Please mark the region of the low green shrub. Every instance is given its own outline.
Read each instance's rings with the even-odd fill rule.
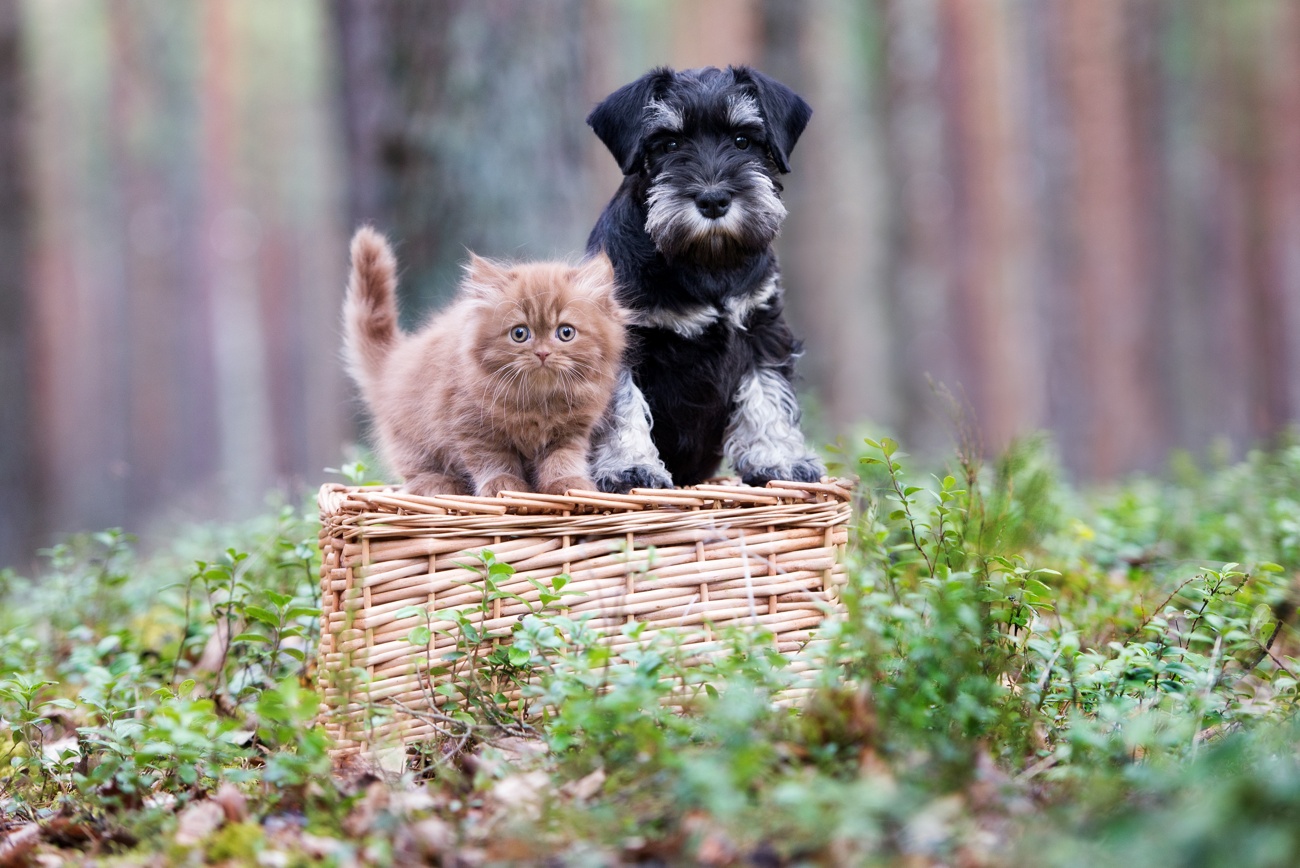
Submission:
[[[330,761],[327,736],[316,724],[315,656],[319,611],[314,517],[286,506],[238,528],[195,528],[166,551],[141,559],[130,537],[116,532],[74,538],[48,552],[48,569],[37,581],[4,574],[0,607],[0,817],[46,824],[45,844],[95,850],[159,850],[165,859],[213,858],[389,864],[465,852],[482,861],[912,864],[1289,864],[1300,858],[1300,761],[1296,748],[1300,447],[1289,445],[1207,470],[1178,458],[1171,482],[1137,478],[1103,491],[1078,491],[1065,482],[1045,440],[1026,440],[986,467],[962,451],[951,466],[926,474],[887,438],[838,456],[863,476],[841,618],[804,652],[819,665],[800,672],[760,633],[725,631],[706,660],[667,637],[628,632],[636,647],[617,663],[583,620],[570,614],[567,576],[537,584],[541,600],[504,632],[486,635],[467,611],[452,631],[458,650],[437,662],[428,691],[447,700],[435,720],[444,736],[412,752],[387,784]],[[509,568],[485,553],[475,563],[490,607]],[[191,814],[219,797],[224,810],[211,831],[194,833]],[[432,623],[411,631],[413,645],[429,645]]]

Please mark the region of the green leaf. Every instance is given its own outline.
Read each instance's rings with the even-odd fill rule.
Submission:
[[[302,606],[296,606],[288,609],[285,613],[285,620],[292,620],[305,617],[310,618],[317,618],[321,617],[321,610],[318,608]],[[420,607],[410,607],[418,609]]]
[[[1024,591],[1026,599],[1032,602],[1039,603],[1049,602],[1053,599],[1051,589],[1046,585],[1040,581],[1033,579],[1027,579],[1024,586]]]
[[[1252,637],[1262,644],[1267,642],[1275,628],[1273,612],[1269,604],[1261,603],[1254,607],[1248,628]]]
[[[269,590],[265,592],[268,599],[278,608],[283,608],[292,601],[292,595],[284,594]]]
[[[531,659],[531,654],[524,649],[515,646],[511,646],[508,651],[508,662],[512,665],[518,667],[522,667],[527,665]]]
[[[234,637],[232,642],[258,642],[267,644],[271,644],[271,639],[265,635],[253,632],[244,632]]]
[[[274,627],[278,626],[280,621],[279,617],[274,613],[264,608],[250,605],[245,607],[244,613],[248,617]]]
[[[432,632],[427,625],[419,625],[411,630],[408,634],[408,640],[410,644],[422,647],[428,645],[432,637]]]

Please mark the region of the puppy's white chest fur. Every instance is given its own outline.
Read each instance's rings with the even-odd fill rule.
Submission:
[[[747,295],[728,298],[719,304],[701,304],[692,306],[683,311],[673,311],[665,309],[634,311],[631,320],[633,325],[669,330],[685,338],[695,338],[715,324],[725,320],[734,328],[742,331],[746,329],[746,323],[753,312],[768,306],[778,292],[778,277],[774,274],[768,277],[755,291]]]

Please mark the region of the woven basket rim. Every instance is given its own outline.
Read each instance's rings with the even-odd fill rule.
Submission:
[[[748,486],[729,479],[714,480],[694,486],[666,489],[634,489],[625,495],[594,491],[572,490],[563,495],[506,491],[493,498],[464,495],[421,496],[403,492],[399,486],[388,484],[353,486],[337,483],[326,483],[319,489],[318,504],[324,515],[364,507],[369,511],[410,515],[465,516],[526,516],[532,518],[549,515],[568,517],[586,514],[633,513],[649,510],[673,510],[731,506],[771,506],[830,502],[849,503],[858,482],[856,477],[824,477],[820,483],[803,483],[773,481],[762,487]]]

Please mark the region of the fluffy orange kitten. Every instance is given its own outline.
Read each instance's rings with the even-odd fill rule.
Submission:
[[[456,299],[415,333],[404,333],[397,324],[396,260],[384,236],[365,226],[351,240],[352,271],[344,307],[345,346],[349,368],[376,422],[378,453],[387,465],[404,478],[406,489],[414,494],[467,493],[491,497],[504,490],[562,493],[570,489],[594,489],[587,458],[590,432],[610,401],[625,344],[624,313],[613,299],[614,276],[609,260],[602,255],[578,267],[552,262],[511,265],[495,263],[472,255]]]

